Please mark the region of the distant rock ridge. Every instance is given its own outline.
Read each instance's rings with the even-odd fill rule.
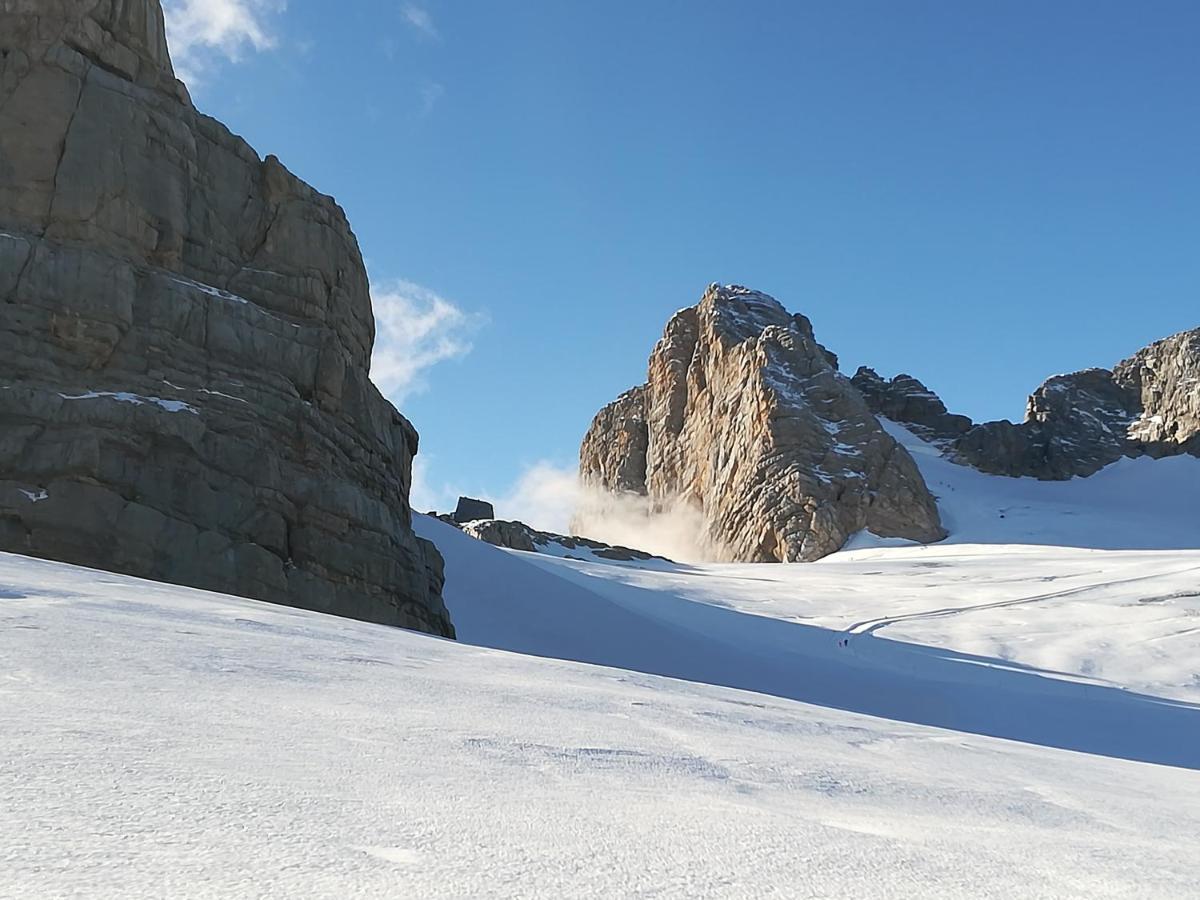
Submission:
[[[628,562],[656,560],[669,561],[663,557],[626,547],[612,545],[582,537],[540,531],[518,521],[490,520],[476,520],[463,525],[462,532],[487,543],[510,549],[556,555],[561,557],[587,561],[590,557],[608,561]]]
[[[701,512],[706,541],[716,558],[750,562],[815,560],[840,549],[852,535],[865,529],[877,535],[931,542],[945,537],[935,502],[908,452],[883,430],[857,388],[837,370],[837,357],[816,341],[808,318],[788,313],[773,297],[741,286],[713,284],[697,305],[675,313],[649,359],[647,383],[626,393],[598,413],[581,445],[580,474],[586,485],[615,494],[646,495],[651,505],[684,503]]]
[[[158,0],[0,0],[0,549],[447,635],[454,631],[441,597],[442,561],[435,548],[412,533],[408,495],[418,433],[373,387],[368,375],[375,330],[368,281],[356,240],[340,207],[195,108],[172,72]]]
[[[638,550],[573,535],[565,535],[538,530],[520,521],[496,519],[492,503],[460,496],[455,513],[447,514],[431,511],[428,515],[477,539],[497,547],[527,552],[533,552],[586,561],[590,559],[627,562],[658,560],[670,562],[663,557]],[[476,512],[487,512],[487,517],[474,516]]]
[[[950,414],[941,399],[920,381],[909,374],[900,374],[891,379],[884,379],[873,369],[864,366],[859,368],[851,382],[861,392],[874,414],[910,426],[919,436],[936,443],[954,441],[969,431],[973,426],[971,419],[965,416]]]
[[[946,407],[917,380],[902,374],[888,383],[870,369],[861,369],[854,381],[875,413],[901,423],[943,447],[950,459],[991,474],[1057,480],[1089,476],[1122,458],[1145,456],[1156,458],[1182,454],[1200,455],[1200,328],[1159,340],[1110,369],[1094,368],[1050,378],[1029,397],[1025,421],[1017,424],[1004,420],[963,428],[971,422],[965,417],[943,415]]]

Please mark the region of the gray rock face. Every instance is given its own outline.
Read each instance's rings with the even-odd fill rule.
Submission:
[[[477,539],[496,546],[526,552],[535,552],[534,530],[522,522],[498,520],[478,520],[468,522],[461,527],[463,532]]]
[[[456,523],[461,524],[476,520],[495,519],[495,514],[492,504],[485,501],[460,496],[453,518]]]
[[[953,445],[951,458],[990,473],[1053,480],[1085,477],[1122,458],[1144,455],[1159,457],[1184,453],[1200,455],[1200,328],[1154,343],[1110,370],[1096,369],[1052,377],[1030,397],[1025,422],[1016,425],[1005,421],[976,426]]]
[[[1116,383],[1110,370],[1092,369],[1068,375],[1055,376],[1042,385],[1029,399],[1026,421],[1018,426],[1005,421],[980,425],[962,437],[952,449],[952,458],[993,474],[1036,477],[1045,480],[1060,480],[1089,475],[1121,458],[1127,449],[1126,433],[1134,417],[1132,397]]]
[[[970,430],[974,424],[968,417],[949,413],[940,398],[920,381],[909,374],[900,374],[889,380],[883,378],[872,368],[861,367],[850,381],[863,396],[873,413],[908,426],[921,437],[936,443],[955,440]]]
[[[772,297],[741,287],[712,285],[697,306],[677,312],[651,355],[646,387],[628,393],[598,414],[581,448],[581,477],[590,485],[606,491],[642,493],[665,507],[682,501],[701,511],[714,557],[742,561],[815,560],[841,548],[850,536],[865,528],[876,534],[932,542],[944,537],[936,506],[911,456],[882,430],[860,393],[837,369],[836,357],[816,342],[808,319],[790,314]],[[639,421],[645,424],[645,479],[638,480],[642,442]]]
[[[197,113],[171,72],[158,0],[0,0],[0,549],[448,635],[454,633],[441,598],[442,562],[434,547],[413,535],[407,498],[418,434],[372,385],[368,375],[374,328],[367,279],[356,241],[338,204],[299,181],[273,157],[265,160],[216,121]]]

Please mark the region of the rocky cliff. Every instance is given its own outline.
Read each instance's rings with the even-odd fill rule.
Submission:
[[[647,384],[625,394],[597,415],[581,448],[581,476],[586,483],[608,492],[647,495],[651,509],[682,503],[700,510],[713,557],[742,561],[812,561],[839,549],[859,530],[929,542],[945,537],[935,503],[910,455],[882,429],[858,390],[837,369],[836,357],[816,341],[808,319],[787,312],[774,298],[742,287],[712,285],[697,306],[676,313],[650,357]]]
[[[990,473],[1054,480],[1090,475],[1123,457],[1150,456],[1156,458],[1187,453],[1200,456],[1200,328],[1156,342],[1110,369],[1092,369],[1048,379],[1029,399],[1025,422],[1016,425],[1006,421],[987,423],[968,432],[952,447],[951,458]]]
[[[883,379],[873,368],[861,367],[850,381],[863,396],[870,408],[875,414],[907,425],[922,438],[938,444],[953,441],[969,431],[974,426],[970,418],[949,413],[943,401],[920,381],[911,375],[901,374],[891,379]]]
[[[418,434],[372,385],[368,376],[374,329],[367,279],[355,239],[339,206],[194,108],[172,73],[158,0],[0,0],[0,549],[449,635],[453,631],[441,597],[441,560],[433,546],[413,535],[407,498]]]
[[[861,369],[853,381],[876,414],[904,424],[943,447],[950,459],[992,474],[1059,480],[1088,476],[1122,458],[1143,456],[1160,457],[1188,453],[1200,456],[1200,329],[1180,333],[1152,344],[1110,370],[1095,368],[1049,378],[1028,399],[1025,421],[1017,424],[1004,420],[971,426],[969,418],[947,414],[943,402],[912,376],[902,375],[887,382],[870,369]]]

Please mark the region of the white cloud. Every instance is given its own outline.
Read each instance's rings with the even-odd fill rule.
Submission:
[[[266,51],[276,46],[278,39],[274,31],[274,16],[286,9],[286,0],[164,0],[164,10],[170,47],[177,74],[185,82],[193,83],[203,80],[205,72],[221,59],[235,62],[241,59],[246,51]]]
[[[492,498],[498,517],[508,520],[518,520],[540,530],[566,534],[569,530],[571,520],[575,513],[580,493],[580,486],[576,468],[572,466],[561,466],[543,459],[526,468],[516,481],[503,496]]]
[[[486,320],[481,315],[467,312],[430,290],[410,282],[399,280],[372,289],[372,299],[376,322],[376,339],[372,363],[372,379],[381,392],[395,403],[400,404],[407,396],[424,388],[423,376],[426,370],[440,362],[462,357],[472,350],[474,335]]]
[[[431,474],[432,457],[419,453],[413,460],[412,471],[412,479],[409,496],[410,506],[414,511],[422,513],[433,511],[443,512],[453,509],[454,500],[458,495],[453,493],[453,489],[445,485],[438,487],[433,482]]]
[[[699,510],[683,502],[659,500],[652,503],[648,498],[631,494],[615,495],[581,483],[576,467],[540,461],[527,468],[509,490],[499,498],[485,497],[493,502],[498,518],[521,521],[537,529],[562,534],[571,534],[661,555],[680,562],[697,562],[722,558],[722,553],[705,539],[706,527]]]
[[[452,512],[459,496],[471,496],[491,502],[499,519],[522,522],[536,529],[559,534],[575,535],[656,554],[681,562],[725,561],[728,555],[706,537],[707,530],[701,510],[680,500],[654,500],[634,494],[615,495],[581,483],[576,466],[542,460],[527,466],[508,489],[501,491],[463,489],[461,485],[435,481],[436,458],[418,456],[414,462],[411,504],[416,511]]]
[[[422,84],[420,91],[422,105],[421,110],[421,116],[427,116],[432,113],[435,106],[445,93],[444,87],[438,83],[427,81]]]
[[[406,23],[425,37],[436,40],[441,37],[429,11],[424,6],[412,2],[403,4],[401,12]]]

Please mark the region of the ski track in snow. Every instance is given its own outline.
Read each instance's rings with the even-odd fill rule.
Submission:
[[[1104,588],[1153,580],[1200,571],[1200,566],[1194,566],[1176,572],[1151,574],[1114,581],[1100,582],[1060,591],[1002,601],[959,607],[947,607],[921,612],[866,620],[852,625],[845,632],[853,635],[874,634],[883,628],[900,623],[962,615],[973,612],[1021,606],[1083,594]]]

